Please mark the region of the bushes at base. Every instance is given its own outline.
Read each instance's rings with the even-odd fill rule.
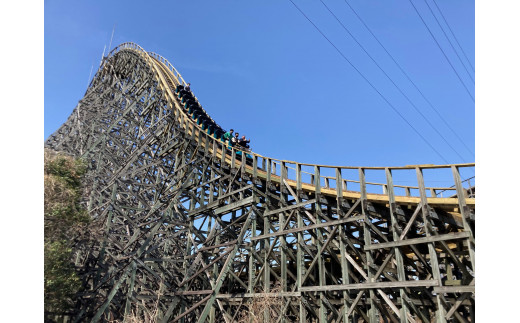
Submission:
[[[67,312],[73,305],[72,298],[75,293],[80,289],[81,283],[73,265],[71,261],[72,251],[69,247],[67,241],[59,240],[58,241],[46,242],[44,246],[44,257],[45,263],[44,267],[45,285],[44,291],[45,299],[45,308],[46,312],[61,313]]]
[[[44,192],[45,196],[44,211],[44,295],[45,302],[44,307],[46,313],[65,313],[73,307],[73,295],[79,291],[81,282],[73,264],[73,252],[72,247],[76,236],[83,230],[89,222],[88,213],[80,206],[81,192],[81,179],[86,169],[83,163],[68,156],[45,150],[44,181]]]

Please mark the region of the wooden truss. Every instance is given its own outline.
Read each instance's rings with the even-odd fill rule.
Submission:
[[[132,311],[142,316],[148,308],[156,308],[161,322],[232,322],[255,301],[267,296],[279,297],[278,322],[445,322],[449,321],[474,322],[475,271],[474,188],[462,182],[460,172],[475,164],[409,166],[401,167],[339,167],[305,164],[274,159],[251,153],[252,158],[243,159],[221,141],[210,136],[190,117],[175,93],[175,87],[185,81],[167,60],[132,43],[125,43],[114,49],[104,61],[84,96],[68,119],[46,142],[47,147],[84,158],[90,164],[85,186],[90,216],[104,227],[104,237],[89,249],[78,251],[77,265],[83,273],[84,291],[78,298],[76,320],[93,322],[119,319]],[[449,171],[455,186],[446,188],[426,187],[424,172]],[[411,172],[418,186],[394,186],[394,173]],[[380,172],[386,180],[379,184],[366,181],[367,172]],[[448,190],[448,197],[441,197],[440,190]],[[374,186],[383,192],[374,194]]]

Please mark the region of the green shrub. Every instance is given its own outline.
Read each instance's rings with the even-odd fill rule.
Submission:
[[[73,295],[80,289],[81,283],[73,265],[71,261],[72,251],[66,240],[59,240],[44,243],[44,258],[45,262],[44,269],[45,275],[44,285],[45,307],[46,311],[57,313],[68,311],[73,305],[72,300]]]
[[[45,154],[44,177],[44,193],[45,197],[44,206],[44,287],[45,313],[64,313],[70,311],[73,307],[73,297],[81,289],[81,282],[73,262],[73,245],[74,241],[86,227],[89,222],[88,213],[80,206],[81,196],[81,180],[86,171],[85,164],[79,160],[47,150]]]

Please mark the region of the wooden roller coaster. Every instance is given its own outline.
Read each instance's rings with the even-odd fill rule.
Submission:
[[[475,269],[475,186],[461,179],[461,172],[474,170],[474,164],[435,165],[417,165],[398,167],[356,167],[317,165],[276,159],[232,148],[194,119],[176,91],[178,85],[186,85],[181,75],[167,60],[132,43],[124,43],[117,47],[105,58],[85,94],[68,119],[46,142],[47,147],[83,158],[90,165],[85,181],[88,210],[95,222],[104,225],[103,239],[88,249],[77,250],[76,265],[83,275],[84,289],[77,299],[74,321],[108,321],[122,318],[131,311],[142,317],[148,308],[156,308],[161,322],[233,322],[242,319],[254,303],[270,297],[278,300],[273,309],[277,322],[421,322],[474,321]],[[449,187],[427,186],[427,179],[449,174],[454,184]],[[415,186],[394,185],[395,176],[409,176],[418,182]],[[272,311],[264,310],[260,318],[266,322],[272,320]],[[384,179],[382,183],[367,180],[372,173]]]

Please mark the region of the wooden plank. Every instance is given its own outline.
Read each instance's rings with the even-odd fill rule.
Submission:
[[[288,211],[293,209],[302,207],[307,205],[312,204],[316,202],[316,199],[312,199],[307,201],[299,203],[289,206],[266,212],[265,215],[267,216],[272,214],[276,214]]]
[[[253,237],[249,240],[253,241],[287,234],[292,233],[311,230],[313,229],[326,227],[338,225],[350,222],[361,220],[363,219],[363,216],[354,216],[346,219],[330,221],[328,222],[324,222],[317,224],[286,230],[269,234]]]
[[[212,246],[208,246],[204,247],[201,248],[196,250],[198,252],[207,251],[205,250],[210,250],[227,246],[237,243],[237,240],[234,240],[224,243]]]
[[[438,280],[418,280],[416,281],[406,281],[380,282],[376,282],[370,283],[368,282],[355,284],[341,285],[312,286],[306,286],[300,288],[300,292],[330,291],[354,290],[371,289],[399,288],[423,287],[427,287],[438,286],[439,284]]]
[[[365,246],[363,250],[372,250],[376,249],[396,247],[400,246],[413,245],[422,243],[426,243],[440,241],[453,240],[467,238],[470,236],[468,232],[457,232],[455,233],[450,233],[446,234],[427,237],[409,239],[397,241],[381,243],[372,244],[369,246]]]
[[[174,295],[177,296],[181,296],[198,295],[207,295],[212,293],[214,291],[212,290],[193,290],[191,291],[178,291],[174,292]]]
[[[301,296],[301,292],[280,292],[276,293],[245,293],[223,294],[219,294],[216,299],[224,299],[245,298],[254,298],[275,297],[299,297]]]
[[[254,195],[249,197],[227,205],[223,207],[215,209],[214,214],[216,215],[228,212],[239,209],[254,202]]]
[[[475,288],[474,284],[473,286],[469,285],[471,286],[442,286],[434,287],[434,292],[439,293],[473,293],[475,292]]]

